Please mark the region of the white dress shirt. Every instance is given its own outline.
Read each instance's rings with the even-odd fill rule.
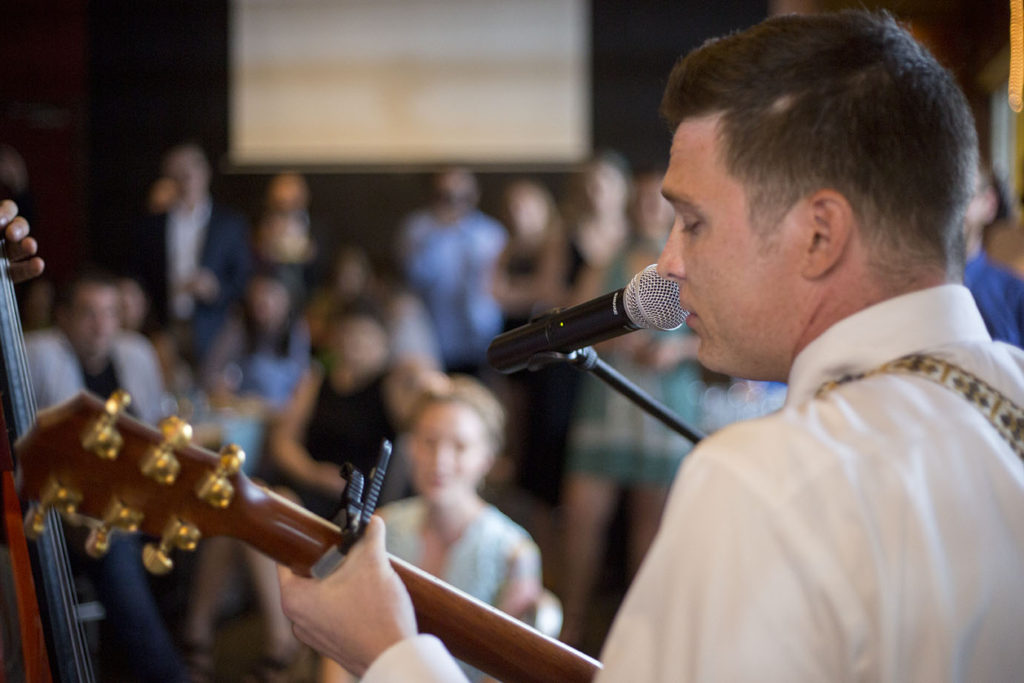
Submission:
[[[946,285],[898,297],[864,310],[834,325],[799,354],[791,371],[786,405],[774,415],[728,427],[703,440],[684,463],[671,491],[662,526],[616,618],[601,657],[605,667],[597,681],[1019,681],[1024,662],[1024,464],[982,414],[958,394],[927,379],[904,375],[878,375],[845,384],[818,399],[814,393],[827,381],[877,368],[887,361],[918,351],[937,355],[980,377],[1024,407],[1024,351],[992,341],[966,287]],[[410,639],[395,646],[372,667],[365,681],[397,680],[386,669],[402,658],[403,680],[453,680],[442,673],[431,673],[444,649]],[[410,678],[413,668],[425,677]]]
[[[170,311],[176,320],[185,320],[189,318],[194,308],[194,297],[185,290],[199,268],[207,229],[213,205],[209,199],[189,210],[184,207],[177,207],[168,212],[166,237],[167,245],[168,279]]]
[[[28,332],[25,336],[26,355],[38,408],[44,408],[59,403],[74,396],[85,388],[84,374],[80,363],[66,335],[57,328]],[[145,422],[154,424],[167,414],[163,406],[164,386],[158,359],[151,342],[141,334],[122,330],[117,336],[111,350],[111,361],[121,386],[131,397],[132,412]]]

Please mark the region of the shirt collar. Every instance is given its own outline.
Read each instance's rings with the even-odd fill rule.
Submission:
[[[180,205],[173,207],[169,213],[172,221],[183,223],[193,224],[199,226],[205,226],[209,221],[210,216],[212,212],[212,200],[208,197],[199,202],[190,210]]]
[[[887,362],[911,353],[956,343],[991,339],[970,291],[962,285],[948,284],[902,295],[876,304],[839,321],[814,340],[797,355],[790,372],[786,405],[798,405],[811,399],[823,383],[849,375],[872,370]]]

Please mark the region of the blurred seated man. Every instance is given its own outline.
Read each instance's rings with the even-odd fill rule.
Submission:
[[[128,411],[141,420],[152,423],[161,417],[162,380],[155,352],[150,342],[137,333],[122,330],[120,323],[120,298],[116,279],[97,271],[82,272],[62,292],[56,308],[56,327],[29,333],[26,337],[26,349],[34,392],[39,406],[44,407],[58,403],[86,389],[105,398],[118,388],[128,391],[132,398]],[[141,559],[141,544],[138,535],[118,535],[112,540],[109,551],[102,559],[93,561],[74,549],[80,544],[70,544],[77,571],[90,577],[107,612],[105,623],[110,629],[110,640],[103,639],[101,656],[109,661],[115,658],[127,663],[135,680],[161,682],[184,680],[184,669],[152,595]]]

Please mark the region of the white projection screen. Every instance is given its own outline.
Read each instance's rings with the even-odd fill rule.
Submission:
[[[484,164],[553,164],[578,161],[590,153],[589,8],[587,0],[232,0],[230,71],[230,163],[235,166],[379,165],[458,162]]]

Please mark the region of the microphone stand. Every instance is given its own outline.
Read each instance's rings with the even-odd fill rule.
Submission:
[[[703,439],[705,435],[689,426],[666,407],[641,389],[612,367],[599,358],[593,347],[589,346],[565,354],[557,352],[540,352],[530,358],[527,367],[531,372],[558,362],[567,362],[577,369],[585,370],[600,379],[656,419],[694,444]]]

